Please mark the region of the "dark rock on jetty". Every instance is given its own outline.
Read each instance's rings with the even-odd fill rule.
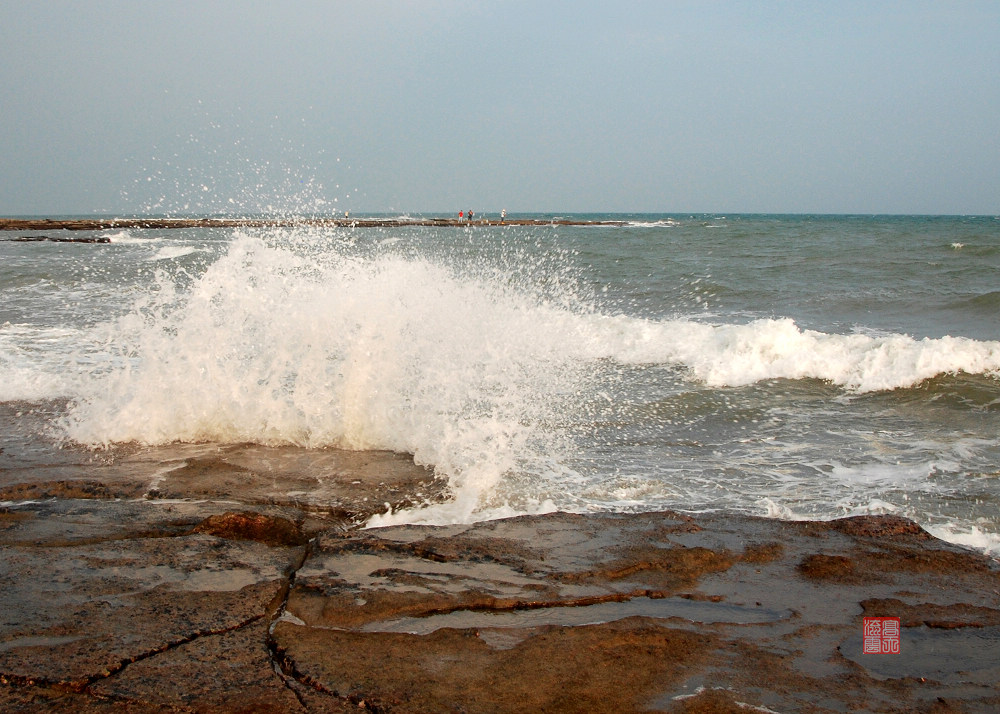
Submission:
[[[83,243],[106,244],[111,242],[110,238],[101,236],[73,237],[38,235],[33,235],[31,236],[21,236],[3,239],[12,242],[46,242],[69,243]]]
[[[397,454],[199,446],[180,456],[147,451],[116,463],[99,480],[13,468],[0,471],[0,710],[7,712],[748,712],[974,712],[1000,710],[1000,567],[983,555],[941,542],[906,520],[885,515],[830,522],[788,522],[722,514],[544,515],[466,525],[362,530],[359,524],[374,511],[447,497],[430,473]],[[901,617],[901,654],[862,654],[862,618]]]
[[[366,228],[371,227],[438,226],[461,227],[487,225],[491,226],[508,225],[535,226],[588,225],[626,225],[623,221],[605,221],[570,219],[510,219],[501,220],[484,218],[473,221],[451,218],[416,218],[394,217],[379,218],[321,217],[311,218],[301,217],[279,218],[194,218],[118,218],[96,219],[24,219],[0,218],[0,231],[28,231],[51,230],[85,231],[106,230],[193,228],[228,228],[241,227],[256,228],[301,226]]]

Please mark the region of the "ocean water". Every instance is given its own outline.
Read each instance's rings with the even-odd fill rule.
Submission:
[[[16,242],[17,232],[0,236],[0,471],[57,463],[99,462],[123,443],[139,449],[178,443],[251,443],[308,448],[389,449],[410,454],[450,484],[450,502],[376,516],[370,524],[459,522],[546,511],[724,510],[794,519],[890,512],[912,518],[938,536],[1000,556],[1000,218],[991,217],[769,216],[744,215],[580,215],[555,217],[618,221],[616,225],[456,227],[207,229],[101,231],[111,243]]]

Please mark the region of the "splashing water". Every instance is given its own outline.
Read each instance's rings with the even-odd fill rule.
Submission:
[[[923,339],[885,328],[824,329],[857,312],[857,298],[873,281],[822,270],[801,279],[840,300],[821,314],[811,307],[793,318],[751,314],[742,305],[774,298],[753,283],[757,269],[738,250],[722,264],[743,270],[740,279],[717,280],[689,266],[711,252],[702,242],[728,229],[673,221],[644,221],[632,229],[580,229],[563,238],[546,229],[268,229],[115,236],[96,268],[68,255],[71,284],[74,302],[43,297],[62,294],[42,284],[10,295],[27,301],[23,313],[44,316],[45,325],[0,325],[2,400],[69,398],[70,404],[59,423],[64,438],[84,444],[207,442],[393,450],[408,453],[448,482],[452,501],[375,517],[370,525],[410,522],[448,523],[551,510],[735,509],[789,518],[824,518],[870,512],[899,512],[952,539],[989,550],[1000,547],[995,466],[1000,341],[952,335],[950,317]],[[952,301],[978,333],[991,334],[976,310],[976,296]],[[794,257],[803,249],[784,243],[754,251]],[[675,241],[661,251],[659,242],[695,229],[702,243]],[[673,284],[644,265],[677,265]],[[970,271],[995,254],[979,246]],[[731,235],[715,250],[740,248]],[[720,299],[732,299],[737,310],[720,309]],[[965,261],[972,249],[948,254]],[[786,281],[784,294],[801,288]]]
[[[292,244],[279,245],[245,232],[234,237],[226,253],[185,290],[168,273],[158,273],[157,289],[141,299],[134,310],[108,327],[107,342],[116,345],[116,367],[76,398],[65,426],[70,439],[89,444],[135,441],[150,444],[184,441],[250,442],[356,449],[390,449],[408,453],[449,478],[457,498],[451,518],[467,518],[505,474],[543,471],[555,457],[560,439],[543,425],[553,420],[585,379],[580,361],[564,347],[568,314],[520,285],[456,274],[456,268],[385,251],[364,254],[341,251],[298,250],[310,236],[296,236]]]

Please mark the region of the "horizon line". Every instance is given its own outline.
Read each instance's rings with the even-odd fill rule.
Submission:
[[[187,220],[210,219],[243,220],[344,220],[353,217],[400,217],[416,216],[432,218],[458,218],[458,211],[423,210],[419,211],[389,209],[375,211],[319,212],[300,211],[240,212],[120,212],[98,211],[79,213],[0,213],[0,221],[32,220],[37,221],[78,219],[115,220],[169,219]],[[691,211],[677,210],[657,211],[635,210],[593,211],[556,210],[505,211],[506,217],[523,216],[663,216],[667,217],[684,216],[739,216],[850,217],[929,217],[1000,218],[1000,212],[988,213],[915,213],[881,212],[767,211]],[[476,218],[501,217],[501,209],[474,211]]]

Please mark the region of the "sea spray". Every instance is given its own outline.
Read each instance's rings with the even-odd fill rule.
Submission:
[[[638,503],[689,497],[671,460],[653,468],[653,477],[619,472],[630,463],[621,445],[634,438],[652,443],[684,432],[691,418],[680,411],[652,419],[643,406],[646,397],[629,392],[635,367],[673,372],[669,389],[736,388],[768,380],[817,379],[859,393],[911,387],[942,373],[995,374],[1000,367],[1000,343],[950,337],[917,340],[905,335],[829,334],[800,328],[792,319],[762,319],[743,324],[712,323],[687,317],[648,319],[607,311],[581,289],[565,252],[516,243],[522,235],[507,235],[487,247],[471,232],[449,243],[422,243],[425,233],[370,240],[351,231],[236,231],[219,256],[200,267],[159,268],[124,316],[94,328],[105,346],[107,362],[79,384],[64,427],[69,438],[85,444],[199,442],[248,442],[318,448],[389,449],[410,454],[448,480],[454,498],[448,505],[381,517],[374,522],[447,522],[555,508],[578,509],[606,500],[613,508],[634,493]],[[604,451],[614,454],[616,476],[596,487],[585,473]],[[631,412],[645,415],[643,424],[630,428]],[[721,401],[713,410],[722,415],[728,406]]]
[[[573,351],[564,349],[566,309],[511,278],[483,280],[421,257],[403,256],[390,250],[356,251],[347,240],[339,248],[322,235],[323,249],[300,245],[308,235],[283,244],[250,232],[235,235],[225,254],[194,279],[160,270],[154,288],[137,300],[131,313],[105,326],[115,368],[81,387],[65,422],[66,434],[75,441],[95,445],[133,441],[152,445],[179,441],[248,442],[356,449],[389,449],[410,453],[448,479],[455,495],[456,520],[495,502],[497,484],[505,475],[546,470],[560,448],[561,436],[548,426],[578,394],[586,373]],[[529,507],[531,492],[516,495],[522,508]]]
[[[452,502],[380,516],[371,523],[464,521],[536,511],[721,510],[816,518],[891,511],[987,550],[1000,529],[996,513],[1000,380],[997,368],[996,273],[999,256],[995,219],[817,217],[650,217],[598,229],[563,226],[399,226],[389,229],[254,228],[140,229],[105,234],[110,244],[0,243],[0,413],[6,416],[2,457],[6,464],[56,463],[63,459],[103,462],[125,452],[176,453],[175,441],[392,449],[412,454],[451,484]]]

